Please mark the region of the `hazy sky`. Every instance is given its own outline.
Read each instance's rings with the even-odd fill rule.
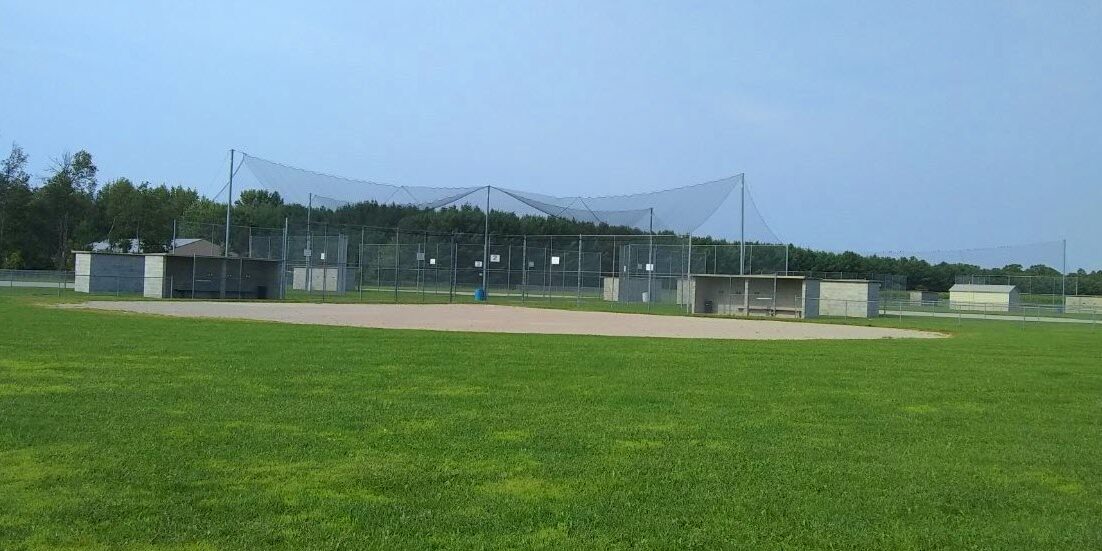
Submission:
[[[1071,265],[1102,268],[1102,2],[670,2],[336,3],[124,2],[0,2],[0,143],[19,142],[40,175],[61,152],[89,149],[106,179],[117,177],[194,186],[209,194],[221,188],[228,148],[314,170],[405,184],[456,186],[493,184],[552,194],[617,194],[690,184],[744,172],[762,212],[776,232],[790,242],[833,249],[925,251],[1067,239]]]

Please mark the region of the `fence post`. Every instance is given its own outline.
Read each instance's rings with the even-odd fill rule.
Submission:
[[[457,244],[453,235],[452,265],[452,275],[449,296],[449,302],[454,302],[455,289],[457,282],[458,252]]]
[[[527,237],[526,233],[523,237],[522,246],[522,278],[521,295],[522,303],[526,301],[528,280],[527,249]]]
[[[395,239],[395,256],[394,267],[395,271],[394,292],[394,302],[397,303],[399,299],[398,295],[399,291],[399,279],[400,271],[399,264],[400,250],[399,246],[400,236],[400,229],[396,227],[395,230],[396,234]]]
[[[423,245],[419,246],[422,250],[417,261],[420,288],[421,302],[425,303],[425,288],[427,285],[427,267],[426,269],[428,258],[428,232],[426,231],[424,235]]]
[[[358,268],[358,301],[363,303],[363,268],[364,242],[365,228],[361,225],[361,236],[360,245],[357,256]]]
[[[580,307],[581,290],[582,272],[582,241],[583,235],[578,235],[578,253],[577,276],[576,303],[576,307]]]
[[[553,254],[553,236],[549,236],[549,246],[547,260],[547,280],[548,284],[547,293],[548,304],[551,302],[551,293],[553,286],[553,282],[552,265],[551,261]]]

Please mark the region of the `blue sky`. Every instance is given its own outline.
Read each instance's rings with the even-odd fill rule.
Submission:
[[[270,159],[336,174],[407,184],[453,186],[492,184],[551,194],[617,194],[691,184],[745,171],[758,206],[775,231],[790,242],[832,249],[925,251],[1067,239],[1071,266],[1102,266],[1102,2],[670,2],[346,3],[17,2],[0,0],[0,141],[24,146],[38,175],[63,151],[92,151],[104,180],[117,177],[194,186],[210,194],[220,189],[229,147]]]

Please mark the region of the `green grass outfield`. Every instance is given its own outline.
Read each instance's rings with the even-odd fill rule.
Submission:
[[[930,319],[876,320],[875,324],[954,331],[954,339],[844,342],[712,341],[416,332],[170,318],[37,307],[57,298],[0,294],[0,549],[522,548],[577,549],[653,548],[1102,549],[1102,329],[1072,324],[1014,324]]]

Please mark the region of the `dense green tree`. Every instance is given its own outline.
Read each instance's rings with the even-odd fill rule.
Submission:
[[[30,176],[26,173],[27,156],[18,145],[13,144],[8,157],[0,162],[0,259],[4,260],[5,267],[13,268],[10,264],[18,263],[23,264],[21,249],[23,245],[30,242],[32,233],[30,226],[30,207],[33,196],[30,184]]]
[[[73,155],[64,155],[55,165],[45,183],[35,194],[36,211],[44,223],[41,230],[49,239],[54,267],[60,269],[71,268],[71,250],[82,246],[94,236],[93,198],[96,188],[96,168],[89,153],[82,150]]]

